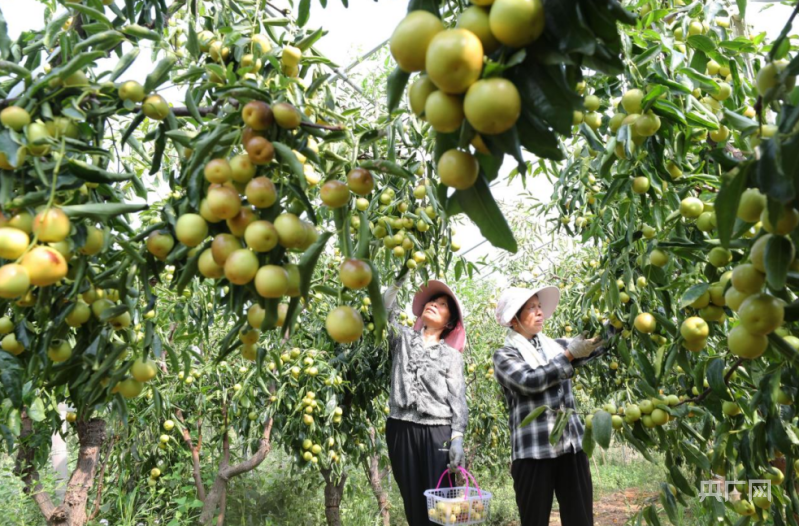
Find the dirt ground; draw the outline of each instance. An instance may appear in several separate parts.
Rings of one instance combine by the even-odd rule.
[[[652,492],[646,492],[636,488],[628,488],[628,489],[612,493],[603,497],[594,503],[594,522],[595,526],[604,526],[623,525],[631,515],[632,515],[639,509],[641,502],[648,497],[652,496]],[[553,511],[552,517],[550,521],[550,526],[561,526],[560,518],[557,511]]]

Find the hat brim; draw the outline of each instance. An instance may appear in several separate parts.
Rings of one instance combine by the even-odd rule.
[[[419,331],[424,327],[421,317],[425,306],[431,298],[440,294],[445,294],[453,299],[457,309],[458,320],[456,326],[445,339],[445,343],[462,353],[465,343],[466,336],[465,327],[463,320],[463,310],[456,294],[444,283],[438,280],[429,280],[427,285],[422,287],[414,296],[412,307],[412,313],[418,317],[414,325],[414,330]]]
[[[511,327],[511,321],[525,304],[534,296],[538,296],[539,302],[544,318],[547,319],[551,317],[559,304],[560,292],[558,288],[553,286],[547,286],[537,289],[527,289],[517,288],[511,289],[515,296],[504,308],[506,312],[502,315],[498,315],[498,321],[502,326]]]

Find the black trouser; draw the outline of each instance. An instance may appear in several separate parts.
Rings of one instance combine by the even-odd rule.
[[[389,456],[393,473],[403,499],[406,516],[409,526],[426,526],[434,524],[428,520],[427,501],[423,491],[435,488],[439,478],[447,467],[449,459],[448,451],[440,451],[451,439],[451,427],[423,425],[389,418],[386,424],[386,436]],[[440,487],[450,487],[446,475]]]
[[[590,469],[587,455],[582,451],[575,453],[568,453],[552,459],[518,459],[513,461],[511,471],[514,482],[515,495],[520,514],[522,526],[549,526],[554,492],[558,499],[562,526],[593,526],[593,492]]]

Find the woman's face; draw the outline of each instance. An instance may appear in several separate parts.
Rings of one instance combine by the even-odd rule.
[[[539,298],[536,294],[525,303],[517,317],[513,321],[513,328],[518,332],[531,336],[538,334],[543,329],[544,321],[544,316],[540,304]]]
[[[422,314],[422,318],[424,325],[431,329],[444,329],[449,321],[450,317],[450,312],[447,300],[444,296],[442,296],[426,303]]]

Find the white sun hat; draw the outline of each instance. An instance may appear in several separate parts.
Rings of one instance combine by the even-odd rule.
[[[551,317],[559,303],[560,293],[558,288],[554,286],[544,286],[536,289],[532,289],[517,287],[512,287],[502,292],[497,304],[496,313],[496,319],[498,324],[507,327],[511,327],[511,321],[528,300],[537,294],[543,313],[545,319]]]

